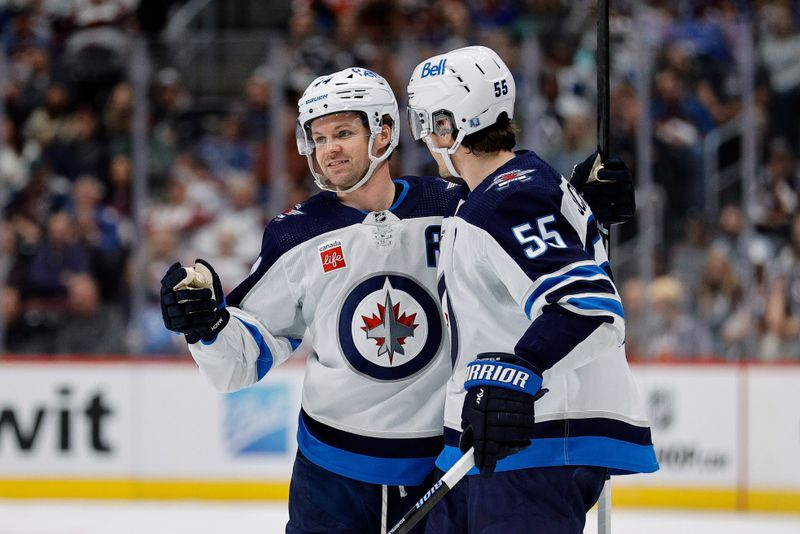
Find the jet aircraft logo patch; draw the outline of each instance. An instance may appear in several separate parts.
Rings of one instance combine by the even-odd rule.
[[[393,363],[395,353],[402,355],[405,354],[404,346],[406,338],[413,337],[414,331],[419,325],[414,323],[416,312],[409,315],[400,311],[400,303],[394,304],[390,293],[387,289],[384,304],[378,304],[378,313],[369,317],[361,315],[365,325],[361,329],[366,332],[367,338],[375,340],[378,348],[377,357],[388,355],[389,364]]]

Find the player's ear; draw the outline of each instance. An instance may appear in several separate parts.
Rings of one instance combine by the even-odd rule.
[[[382,146],[388,145],[391,140],[392,130],[392,126],[388,124],[384,123],[382,126],[382,130],[380,135],[380,139]]]
[[[382,155],[389,145],[391,141],[392,130],[390,125],[384,123],[381,128],[381,132],[376,136],[373,145],[373,149],[377,155]]]

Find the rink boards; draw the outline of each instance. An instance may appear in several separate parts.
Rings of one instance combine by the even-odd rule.
[[[173,361],[0,359],[0,497],[97,498],[286,499],[293,458],[303,366],[293,362],[273,371],[259,385],[231,394],[216,394],[191,361]],[[654,474],[613,478],[613,505],[800,511],[800,366],[780,365],[687,364],[651,364],[633,366],[651,421],[661,470]]]

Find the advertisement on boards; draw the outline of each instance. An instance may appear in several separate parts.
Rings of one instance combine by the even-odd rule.
[[[652,436],[661,470],[654,474],[615,478],[615,483],[647,486],[698,487],[735,487],[739,471],[739,375],[736,366],[672,365],[643,365],[634,367],[634,375],[651,424]]]

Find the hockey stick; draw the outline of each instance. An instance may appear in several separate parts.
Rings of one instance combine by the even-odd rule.
[[[466,474],[475,465],[473,453],[474,449],[470,448],[421,498],[409,512],[407,512],[393,528],[387,534],[406,534],[432,509],[434,505],[446,495]]]
[[[597,0],[597,46],[596,50],[597,82],[597,131],[598,151],[602,162],[608,157],[610,141],[610,75],[609,52],[610,45],[609,24],[609,0]],[[598,534],[611,534],[611,481],[609,477],[605,482],[598,501]],[[600,225],[603,241],[609,263],[611,254],[611,238],[609,225]]]

